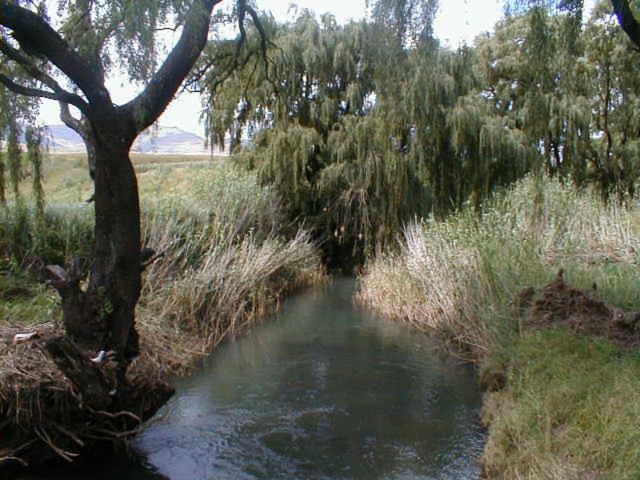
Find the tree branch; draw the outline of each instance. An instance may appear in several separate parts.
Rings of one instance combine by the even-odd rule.
[[[637,47],[640,48],[640,22],[635,17],[630,7],[629,0],[612,0],[612,4],[620,25],[621,27]]]
[[[5,75],[0,73],[0,83],[13,92],[20,95],[24,95],[30,97],[44,98],[54,100],[60,102],[70,103],[70,99],[62,93],[52,92],[35,88],[26,87],[15,82]]]
[[[32,77],[50,88],[56,94],[64,101],[75,106],[84,112],[87,107],[86,102],[79,96],[65,90],[50,76],[36,66],[26,54],[19,50],[14,48],[10,45],[2,38],[0,38],[0,52],[4,53],[9,58],[20,64],[23,69]]]
[[[225,53],[207,61],[202,67],[198,68],[196,72],[191,75],[184,85],[182,91],[187,91],[191,92],[192,85],[197,85],[211,68],[215,65],[218,64],[223,60],[233,57],[234,53]],[[203,89],[198,89],[201,91]]]
[[[91,64],[84,59],[39,15],[8,0],[0,0],[0,25],[9,28],[18,42],[29,46],[29,50],[42,55],[48,59],[80,88],[90,103],[106,105],[111,105],[110,96],[101,79],[100,68]],[[59,100],[58,96],[53,98]]]
[[[87,121],[86,117],[83,116],[82,119],[76,119],[70,112],[68,104],[60,101],[60,118],[63,123],[81,136],[85,142],[87,148],[90,148],[93,143],[93,135],[90,126]]]
[[[84,115],[81,119],[77,119],[71,114],[68,103],[60,102],[60,119],[65,125],[78,133],[84,141],[87,151],[87,157],[90,175],[93,180],[95,178],[96,162],[96,158],[95,141],[92,130],[87,119]]]
[[[121,108],[128,111],[132,116],[139,133],[151,125],[162,113],[171,101],[199,57],[207,42],[209,27],[214,6],[222,2],[222,0],[199,0],[194,2],[186,16],[186,21],[179,41],[167,57],[163,64],[153,77],[145,89],[133,100]]]
[[[252,18],[255,28],[257,29],[260,36],[261,44],[261,48],[265,71],[265,77],[269,83],[273,86],[275,92],[277,92],[278,88],[276,84],[269,75],[269,65],[268,46],[270,45],[277,48],[275,44],[268,39],[268,36],[256,11],[251,6],[246,3],[246,0],[240,0],[245,10]],[[277,70],[276,75],[277,77]]]
[[[63,123],[70,128],[80,134],[81,124],[80,120],[76,119],[71,113],[68,104],[64,102],[60,102],[60,118]]]

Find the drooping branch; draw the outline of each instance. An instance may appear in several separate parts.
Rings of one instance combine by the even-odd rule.
[[[208,88],[211,97],[215,96],[217,91],[236,71],[244,69],[254,56],[261,54],[264,65],[266,78],[274,88],[274,92],[278,90],[276,83],[272,80],[269,74],[270,63],[276,70],[277,77],[277,67],[268,55],[268,46],[281,50],[278,46],[271,41],[256,11],[244,0],[238,0],[238,20],[239,36],[235,43],[235,50],[213,58],[208,61],[193,74],[185,84],[184,90],[191,92],[201,93],[205,90],[198,86],[209,70],[216,65],[220,64],[224,59],[227,63],[219,70],[214,78],[208,80],[212,83]],[[245,24],[247,13],[251,17],[260,37],[260,50],[250,50],[243,58],[242,49],[247,42],[248,35]],[[257,62],[253,71],[257,70]],[[248,88],[248,83],[244,88]]]
[[[264,61],[266,66],[268,62],[267,55],[267,46],[269,42],[268,37],[263,25],[258,16],[257,12],[249,5],[245,3],[244,8],[251,17],[253,21],[255,27],[258,31],[260,36],[261,43],[261,47]]]
[[[248,5],[246,0],[240,0],[241,6],[244,11],[241,18],[244,19],[245,12],[251,16],[255,27],[258,31],[260,37],[262,57],[264,65],[266,78],[277,92],[277,86],[273,80],[269,77],[269,64],[268,47],[269,45],[277,48],[277,46],[270,41],[262,23],[256,11],[249,5]],[[244,28],[245,27],[241,26],[241,33]]]
[[[60,102],[60,118],[63,123],[80,135],[84,142],[87,149],[87,156],[89,168],[89,172],[92,179],[95,177],[96,161],[95,141],[91,128],[87,119],[84,115],[81,119],[77,119],[71,114],[68,103]]]
[[[99,67],[88,62],[65,41],[46,21],[43,17],[8,0],[0,0],[0,25],[12,30],[15,38],[22,45],[28,45],[29,52],[45,57],[76,84],[91,103],[106,105],[111,103],[109,94],[104,85]],[[59,95],[43,97],[59,100]]]
[[[229,77],[237,70],[243,69],[246,65],[256,53],[252,51],[241,61],[242,47],[246,44],[248,36],[245,24],[246,15],[251,7],[247,4],[246,0],[238,0],[238,20],[239,36],[237,41],[235,41],[235,48],[233,53],[228,52],[213,58],[209,60],[193,74],[185,84],[184,89],[190,92],[202,93],[202,88],[194,88],[194,85],[198,85],[210,69],[226,60],[226,65],[222,67],[211,89],[214,93],[220,85],[224,84]],[[267,40],[266,33],[256,14],[257,23],[261,37],[261,43],[263,54],[263,58],[266,58],[266,52]]]
[[[171,101],[199,57],[206,44],[213,7],[223,0],[200,0],[194,2],[186,16],[187,20],[180,38],[177,44],[169,54],[163,64],[153,77],[145,89],[132,101],[122,107],[130,113],[135,121],[138,132],[141,132],[152,124],[162,113]]]
[[[9,58],[16,62],[33,78],[51,89],[57,96],[55,99],[72,104],[84,112],[87,106],[86,102],[79,96],[65,90],[49,75],[37,67],[30,57],[20,50],[14,48],[4,39],[0,37],[0,52],[4,53]]]
[[[640,22],[635,17],[630,7],[629,0],[612,0],[612,4],[621,27],[638,48],[640,48]]]
[[[206,62],[193,73],[185,83],[182,90],[184,91],[200,93],[203,91],[197,88],[192,88],[193,86],[198,84],[204,77],[210,69],[219,64],[224,60],[230,60],[231,64],[234,59],[234,53],[228,53],[228,52],[216,56]]]

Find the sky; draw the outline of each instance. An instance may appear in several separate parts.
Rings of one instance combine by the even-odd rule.
[[[502,16],[504,0],[440,0],[439,12],[434,25],[435,35],[446,45],[455,47],[464,42],[471,43],[478,34],[491,30],[493,26]],[[177,127],[200,135],[204,135],[204,128],[199,120],[201,107],[199,94],[184,94],[175,99],[159,120],[160,126]],[[366,13],[365,0],[295,0],[298,9],[308,8],[318,13],[331,12],[341,23],[353,19],[362,19]],[[295,12],[290,8],[292,0],[258,0],[258,6],[263,10],[270,10],[278,20],[289,20]],[[119,104],[126,103],[140,88],[133,88],[122,78],[113,78],[107,83],[114,101]],[[56,102],[44,99],[41,110],[40,119],[46,125],[60,124],[58,106]]]

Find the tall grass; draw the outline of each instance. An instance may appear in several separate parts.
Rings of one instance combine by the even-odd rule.
[[[559,269],[563,267],[567,281],[589,290],[595,282],[600,296],[621,308],[640,310],[640,205],[637,198],[605,204],[599,197],[554,178],[531,176],[486,203],[480,216],[466,210],[444,221],[424,220],[408,226],[397,251],[380,256],[369,264],[361,278],[360,301],[391,317],[457,341],[480,366],[480,379],[488,385],[507,387],[486,394],[483,417],[490,429],[483,459],[486,479],[577,480],[593,479],[634,480],[640,477],[640,382],[640,354],[626,350],[607,340],[579,336],[562,325],[546,330],[529,327],[516,309],[518,292],[527,287],[539,288],[551,282]]]
[[[604,296],[621,307],[631,308],[640,303],[636,288],[640,279],[640,211],[637,199],[606,204],[595,194],[577,191],[569,182],[542,176],[530,176],[514,185],[510,190],[486,202],[479,216],[467,209],[443,221],[428,219],[407,226],[397,251],[379,256],[368,265],[362,278],[359,299],[389,317],[410,322],[418,328],[435,330],[471,350],[475,358],[482,359],[505,328],[512,330],[519,328],[509,306],[521,288],[540,287],[549,282],[560,268],[565,269],[567,278],[577,286],[590,287],[595,281]]]
[[[36,257],[48,264],[62,264],[73,255],[87,257],[92,250],[93,240],[93,217],[92,208],[75,204],[60,203],[46,206],[43,216],[39,216],[33,205],[22,203],[13,203],[0,208],[0,260],[13,262],[13,269],[19,269],[25,267],[24,262],[32,261]]]
[[[141,301],[142,327],[150,344],[149,353],[159,352],[170,369],[181,368],[229,335],[244,331],[275,308],[284,294],[300,288],[321,282],[323,277],[317,246],[305,231],[299,231],[287,240],[288,224],[284,223],[277,195],[271,189],[258,187],[254,175],[245,173],[240,176],[237,170],[222,162],[203,167],[193,167],[195,178],[189,191],[177,193],[145,210],[143,236],[147,245],[162,254],[162,258],[151,266],[148,272]]]
[[[155,372],[178,372],[227,336],[246,330],[275,308],[285,293],[320,282],[324,279],[317,246],[305,231],[293,232],[283,218],[278,196],[270,189],[258,186],[255,176],[234,168],[227,160],[185,166],[178,170],[164,169],[146,173],[142,190],[142,230],[144,246],[154,249],[159,257],[147,270],[137,314],[144,350],[140,368],[148,368],[150,361],[155,363]],[[76,254],[90,260],[93,246],[93,207],[81,204],[62,204],[53,202],[47,207],[44,218],[38,218],[32,208],[23,205],[0,208],[0,248],[4,266],[0,265],[0,277],[19,274],[32,263],[63,264]],[[36,315],[46,313],[43,307]],[[22,323],[33,323],[26,317]],[[50,309],[50,304],[43,301],[43,305]],[[23,308],[20,312],[36,311]]]

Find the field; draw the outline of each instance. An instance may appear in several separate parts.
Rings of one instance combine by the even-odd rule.
[[[92,181],[88,173],[86,154],[51,154],[46,156],[44,163],[44,187],[46,199],[50,202],[82,202],[92,195]],[[131,158],[139,176],[141,194],[158,192],[164,187],[171,187],[163,182],[170,184],[183,182],[185,176],[179,172],[184,169],[191,166],[203,165],[224,160],[225,157],[218,157],[179,155],[151,155],[133,154]],[[29,192],[29,186],[25,185],[25,191]]]

